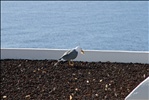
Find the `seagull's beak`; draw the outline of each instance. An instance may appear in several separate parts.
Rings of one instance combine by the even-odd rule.
[[[84,54],[84,52],[81,48],[81,54]]]

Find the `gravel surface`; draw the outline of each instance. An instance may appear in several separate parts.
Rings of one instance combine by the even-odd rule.
[[[56,67],[52,66],[54,65],[56,61],[52,60],[16,60],[8,59],[6,60],[1,60],[1,100],[5,99],[10,100],[28,100],[32,99],[37,100],[124,100],[125,97],[141,82],[146,78],[149,76],[149,64],[129,63],[122,63],[100,62],[74,62],[76,66],[72,67],[68,66],[68,62],[62,62]]]

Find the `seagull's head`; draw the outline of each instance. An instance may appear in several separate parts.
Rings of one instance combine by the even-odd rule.
[[[78,45],[75,49],[77,51],[82,53],[80,54],[84,54],[84,51],[82,49],[82,47],[81,49]]]

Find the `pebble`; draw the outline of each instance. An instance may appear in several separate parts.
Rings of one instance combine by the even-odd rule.
[[[98,81],[101,82],[102,82],[102,78],[101,80]]]
[[[72,96],[70,94],[69,100],[72,100]]]
[[[145,78],[146,76],[144,73],[143,77]]]
[[[3,99],[6,99],[7,97],[8,96],[3,96]]]
[[[85,81],[88,83],[89,83],[89,80]]]
[[[75,76],[77,74],[74,73],[71,75]]]
[[[96,94],[94,95],[98,97],[98,94]]]
[[[106,83],[105,87],[107,88],[108,86]]]
[[[76,81],[78,78],[75,78]]]
[[[78,91],[78,88],[75,88],[76,91]]]
[[[30,95],[26,95],[25,98],[30,98]]]

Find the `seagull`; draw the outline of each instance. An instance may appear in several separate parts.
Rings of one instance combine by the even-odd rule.
[[[78,55],[78,53],[84,54],[84,51],[82,50],[83,49],[78,46],[74,48],[65,52],[58,60],[57,63],[54,64],[54,66],[57,66],[58,63],[63,60],[66,61],[68,61],[70,66],[74,66],[74,62],[71,60],[74,60]]]

